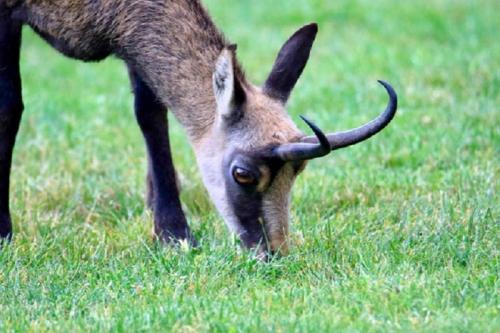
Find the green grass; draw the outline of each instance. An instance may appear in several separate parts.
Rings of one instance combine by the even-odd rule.
[[[499,211],[498,188],[500,135],[500,44],[498,38],[500,7],[496,1],[437,0],[429,1],[249,1],[205,0],[218,25],[239,45],[239,55],[251,79],[262,83],[281,44],[298,26],[316,20],[321,30],[309,64],[294,93],[289,109],[295,120],[302,113],[331,131],[357,126],[381,112],[387,96],[374,80],[381,78],[393,83],[400,96],[400,111],[390,127],[374,139],[311,163],[294,187],[292,209],[292,247],[290,256],[267,263],[257,262],[234,241],[212,207],[201,184],[192,152],[179,125],[173,124],[172,136],[176,165],[183,178],[183,200],[190,224],[202,247],[197,251],[158,247],[151,238],[151,217],[144,207],[145,150],[133,116],[130,88],[124,66],[114,58],[99,64],[84,64],[66,59],[47,46],[27,28],[24,32],[22,67],[26,110],[16,146],[12,179],[12,208],[15,232],[14,242],[0,251],[0,331],[222,331],[281,331],[427,331],[500,332],[499,278]]]

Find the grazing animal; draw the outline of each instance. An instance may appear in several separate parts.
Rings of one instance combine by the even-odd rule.
[[[148,158],[148,203],[153,212],[155,235],[163,241],[184,240],[195,243],[181,206],[168,136],[167,109],[171,111],[184,128],[194,149],[204,183],[213,202],[231,230],[241,238],[243,244],[263,255],[276,252],[286,253],[289,216],[289,193],[296,177],[304,168],[307,160],[324,156],[334,150],[363,141],[383,129],[394,117],[397,106],[397,96],[389,84],[380,81],[389,94],[389,105],[379,117],[357,129],[326,135],[316,125],[303,118],[315,135],[303,136],[285,110],[286,103],[307,62],[317,31],[317,24],[306,25],[293,34],[280,51],[270,74],[262,87],[255,86],[247,80],[236,58],[236,48],[224,38],[198,0],[0,0],[0,237],[10,239],[13,233],[9,208],[9,179],[12,153],[23,110],[19,64],[22,24],[28,25],[52,46],[67,56],[85,61],[99,61],[112,54],[123,60],[128,68],[135,98],[135,114],[146,143]]]

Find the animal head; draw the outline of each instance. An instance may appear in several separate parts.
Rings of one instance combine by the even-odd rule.
[[[216,118],[211,130],[196,146],[198,161],[204,181],[212,200],[232,231],[238,234],[245,246],[256,249],[260,255],[277,252],[286,253],[289,217],[289,200],[291,188],[297,176],[305,167],[308,160],[324,156],[334,150],[363,141],[381,130],[393,119],[397,106],[397,96],[389,84],[380,81],[389,94],[390,100],[385,112],[368,124],[353,130],[326,135],[312,122],[302,117],[315,135],[306,136],[299,130],[286,112],[286,103],[307,62],[317,31],[316,23],[301,28],[284,44],[264,85],[257,87],[247,82],[235,59],[235,48],[230,46],[222,51],[216,63],[213,75],[213,89],[216,102]]]

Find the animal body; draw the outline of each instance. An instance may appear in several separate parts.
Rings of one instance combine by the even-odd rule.
[[[304,118],[315,135],[306,137],[300,132],[285,110],[287,100],[306,64],[317,32],[317,24],[303,26],[284,44],[264,85],[258,88],[247,80],[236,58],[236,48],[220,33],[199,1],[193,0],[0,0],[0,236],[9,240],[13,234],[9,208],[9,179],[12,153],[23,110],[19,64],[22,25],[28,25],[52,46],[67,56],[85,61],[98,61],[112,55],[122,59],[128,68],[135,98],[135,114],[146,143],[148,158],[148,203],[153,212],[155,234],[161,241],[186,240],[195,243],[181,207],[168,134],[167,110],[171,111],[184,128],[194,149],[204,183],[212,200],[231,230],[239,235],[244,245],[263,254],[277,252],[286,253],[289,217],[289,194],[296,176],[304,169],[307,160],[323,156],[333,150],[351,145],[364,140],[381,130],[392,120],[397,108],[397,97],[390,85],[381,81],[391,98],[386,110],[375,120],[357,129],[326,135],[316,125]]]

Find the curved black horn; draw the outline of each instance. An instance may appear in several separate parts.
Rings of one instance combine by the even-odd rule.
[[[312,122],[303,116],[300,116],[312,130],[315,134],[316,143],[309,143],[301,142],[285,144],[276,147],[273,151],[273,155],[276,156],[285,161],[308,160],[324,156],[330,153],[331,149],[327,136]]]
[[[381,80],[377,80],[386,90],[389,96],[389,102],[384,112],[376,118],[363,126],[351,130],[327,135],[331,150],[334,150],[352,145],[358,143],[367,139],[374,135],[386,127],[394,117],[397,109],[398,102],[396,93],[390,84]],[[318,143],[318,138],[314,136],[310,136],[302,139],[301,142],[311,144]]]

